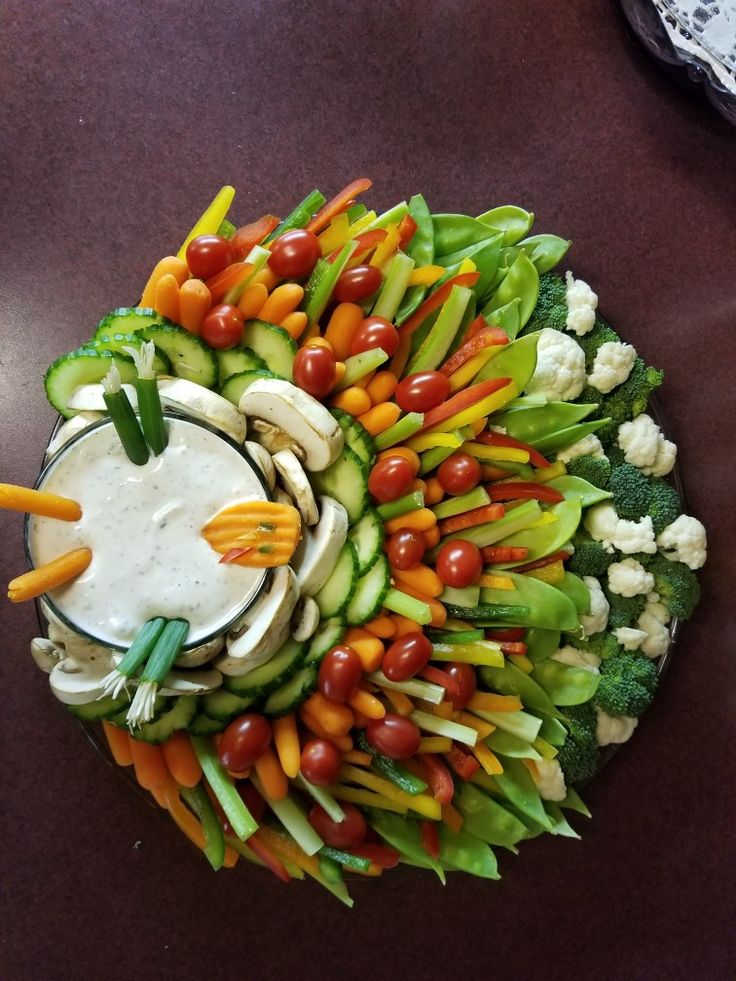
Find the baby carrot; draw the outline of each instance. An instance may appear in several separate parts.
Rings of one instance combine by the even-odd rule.
[[[396,627],[389,616],[379,616],[365,625],[365,630],[381,639],[390,639],[396,634]]]
[[[265,286],[261,283],[254,283],[245,289],[237,305],[246,320],[251,319],[256,317],[258,312],[266,301],[268,296],[268,292]]]
[[[278,284],[280,280],[280,277],[274,273],[268,265],[266,265],[253,277],[253,282],[264,285],[269,292],[273,290]]]
[[[378,637],[372,637],[357,639],[349,642],[348,646],[356,652],[360,659],[362,668],[364,672],[372,672],[378,670],[382,661],[384,652],[384,646],[382,642]]]
[[[399,637],[403,636],[408,633],[419,632],[423,632],[423,627],[418,623],[408,618],[396,614],[392,614],[391,617],[396,626],[396,636]]]
[[[266,794],[271,800],[282,800],[288,795],[288,781],[280,762],[275,752],[269,746],[255,763],[255,770]]]
[[[440,502],[444,497],[445,492],[437,477],[430,477],[425,481],[426,485],[425,494],[425,504],[430,506]]]
[[[420,562],[415,567],[405,570],[391,569],[392,575],[398,584],[398,588],[402,589],[407,585],[432,598],[436,598],[440,596],[444,588],[440,579],[434,570]]]
[[[203,281],[198,279],[189,279],[181,286],[179,292],[179,323],[186,329],[195,334],[199,334],[202,322],[212,305],[211,295],[209,289]]]
[[[180,315],[179,292],[179,284],[173,274],[165,274],[156,282],[153,307],[160,315],[178,323]]]
[[[302,311],[294,311],[285,316],[279,323],[279,326],[286,330],[294,340],[298,340],[303,334],[308,322],[307,314]]]
[[[365,390],[356,386],[352,386],[334,396],[331,401],[331,405],[357,417],[370,409],[371,405],[371,401],[369,396]]]
[[[366,389],[374,405],[388,401],[393,395],[399,381],[391,371],[378,371],[371,380]]]
[[[436,525],[426,530],[421,533],[427,548],[433,548],[438,544],[441,536],[440,535],[439,527]]]
[[[296,726],[295,715],[291,714],[273,720],[272,726],[274,742],[280,763],[287,777],[294,779],[300,771],[300,746]]]
[[[192,746],[188,735],[182,731],[177,731],[165,742],[161,746],[165,762],[171,774],[179,785],[190,788],[198,784],[202,775],[201,767]]]
[[[417,453],[405,446],[396,446],[383,451],[377,455],[377,463],[389,457],[399,456],[409,461],[414,469],[415,476],[420,468],[420,459]]]
[[[325,331],[325,336],[331,343],[338,359],[344,361],[349,355],[353,336],[364,319],[363,309],[355,303],[340,303],[335,308],[331,316]]]
[[[303,287],[295,283],[285,283],[275,288],[271,293],[258,314],[258,318],[274,324],[279,324],[287,316],[296,310],[301,302],[304,295]]]
[[[303,342],[303,346],[308,347],[312,346],[317,347],[324,347],[332,353],[334,353],[331,342],[324,337],[317,335],[307,339]]]
[[[378,699],[360,686],[355,693],[349,698],[349,705],[356,711],[361,713],[369,719],[379,719],[384,717],[386,713],[385,707]]]
[[[78,502],[58,495],[10,484],[0,483],[0,509],[4,509],[25,512],[32,514],[41,515],[67,521],[78,521],[82,515],[82,510]]]
[[[158,262],[150,276],[144,289],[139,305],[148,308],[154,307],[156,287],[159,280],[165,275],[173,275],[178,285],[182,285],[189,276],[188,266],[182,257],[167,256]]]
[[[392,519],[385,523],[385,532],[390,535],[401,529],[408,529],[420,531],[426,531],[436,525],[436,517],[432,511],[427,508],[423,508]]]
[[[103,719],[103,727],[110,751],[117,765],[122,766],[128,766],[133,764],[133,756],[131,746],[131,741],[127,730],[113,725]]]
[[[353,724],[353,714],[347,706],[331,702],[318,692],[314,692],[304,703],[305,708],[319,723],[325,731],[335,736],[343,736],[348,734]]]
[[[337,361],[335,367],[335,380],[333,388],[339,385],[342,381],[345,375],[346,371],[346,364],[342,361]]]
[[[87,548],[78,548],[62,555],[55,559],[12,580],[8,586],[8,598],[13,602],[21,602],[34,598],[62,585],[79,575],[87,568],[92,559],[92,551]]]
[[[374,406],[363,414],[359,416],[358,420],[372,436],[376,436],[396,423],[401,413],[399,406],[392,402],[384,401]],[[366,390],[370,398],[370,383]]]
[[[300,711],[300,716],[305,726],[315,735],[328,741],[333,743],[342,752],[349,752],[353,747],[353,741],[349,735],[343,736],[335,736],[327,732],[316,718],[303,705]]]
[[[136,779],[143,788],[148,790],[165,784],[169,778],[169,774],[161,747],[131,738],[130,742]]]

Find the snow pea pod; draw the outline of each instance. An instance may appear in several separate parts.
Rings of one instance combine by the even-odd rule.
[[[556,520],[548,524],[524,529],[504,539],[502,544],[514,547],[519,546],[527,548],[527,556],[520,562],[502,564],[494,568],[507,569],[543,558],[561,549],[572,537],[580,523],[582,511],[580,502],[577,498],[560,502],[548,508],[547,513],[555,515]]]
[[[539,333],[532,333],[516,340],[505,346],[502,351],[490,360],[476,376],[475,382],[483,381],[488,379],[508,377],[513,379],[517,387],[518,391],[522,391],[528,383],[534,372],[537,360],[537,345],[539,337]],[[506,425],[500,421],[497,425]]]
[[[523,405],[519,407],[508,407],[501,413],[494,416],[494,424],[504,427],[510,436],[527,444],[566,429],[581,421],[597,408],[596,404],[576,404],[558,401],[550,401],[540,405],[536,404]],[[518,344],[525,338],[520,338],[513,344]],[[530,338],[536,335],[525,335]]]
[[[438,286],[459,274],[461,264],[467,259],[472,260],[481,275],[479,279],[472,289],[477,297],[482,297],[492,282],[497,270],[501,253],[501,236],[498,234],[490,238],[448,255],[435,257],[435,262],[447,269],[444,275],[438,282]]]
[[[399,851],[409,864],[433,870],[444,884],[445,880],[444,871],[440,863],[432,859],[423,847],[418,822],[397,814],[372,808],[369,811],[371,826],[380,836]]]
[[[488,588],[481,589],[481,604],[502,606],[510,604],[527,607],[527,612],[511,625],[524,626],[537,626],[549,629],[570,632],[579,629],[578,615],[574,603],[558,589],[537,579],[507,571],[505,576],[511,579],[515,587],[513,591]]]
[[[519,309],[521,301],[518,297],[508,303],[489,312],[485,305],[481,312],[488,325],[500,327],[507,335],[512,342],[515,339],[521,327]]]
[[[477,217],[477,221],[504,233],[504,245],[514,245],[522,239],[530,229],[534,221],[534,213],[529,212],[517,206],[507,205],[494,208]]]
[[[434,237],[434,253],[436,257],[447,256],[482,242],[498,234],[496,230],[469,216],[460,214],[443,213],[431,215]]]
[[[522,762],[512,758],[503,760],[504,772],[494,777],[495,782],[501,792],[521,815],[546,829],[550,828],[551,822],[546,813],[539,793],[528,771]]]
[[[536,304],[539,290],[539,275],[532,261],[521,251],[514,261],[504,279],[487,301],[493,308],[505,305],[518,296],[521,301],[519,312],[522,326],[526,324],[533,311]]]
[[[496,801],[472,783],[462,782],[461,787],[455,799],[455,804],[464,816],[464,829],[491,845],[504,847],[516,852],[514,846],[526,836],[526,829],[522,822]]]
[[[532,676],[547,693],[555,705],[564,706],[581,704],[592,698],[598,687],[600,676],[586,669],[570,666],[549,658],[534,665]]]
[[[527,645],[527,657],[534,662],[545,659],[555,652],[560,647],[560,631],[556,630],[552,630],[536,627],[532,627],[527,632],[525,638]]]
[[[545,811],[552,822],[552,826],[550,830],[552,834],[571,838],[580,839],[580,835],[571,827],[559,806],[553,802],[545,801],[544,803]]]
[[[550,234],[540,234],[520,240],[515,247],[526,254],[535,266],[540,275],[551,270],[562,260],[572,243],[556,235]]]
[[[577,792],[572,788],[568,788],[566,798],[559,803],[560,808],[567,809],[577,812],[588,818],[591,818],[591,812],[582,800]]]
[[[566,594],[574,603],[579,615],[585,615],[589,613],[590,609],[590,591],[583,580],[572,573],[566,572],[564,578],[561,582],[556,583],[556,587]]]
[[[405,250],[407,255],[414,260],[417,268],[432,264],[434,259],[434,233],[431,215],[427,204],[422,194],[412,196],[409,202],[409,214],[415,222],[417,227]],[[423,300],[427,292],[427,287],[421,286],[410,286],[405,293],[395,319],[395,324],[400,325],[414,313]]]
[[[540,712],[538,715],[541,725],[539,731],[539,737],[554,746],[559,747],[563,745],[568,734],[567,729],[558,718]]]
[[[556,452],[569,446],[610,423],[610,418],[603,418],[582,423],[551,433],[544,437],[528,441],[532,446],[545,456]]]
[[[518,696],[526,707],[553,715],[557,714],[554,703],[541,685],[529,675],[522,671],[507,659],[506,663],[502,668],[484,666],[478,670],[483,683],[491,690],[504,694]]]
[[[439,829],[440,851],[440,860],[447,868],[466,872],[477,877],[492,879],[500,879],[495,856],[490,847],[483,841],[463,828],[455,833],[444,825],[440,825]]]
[[[613,496],[610,492],[598,488],[582,478],[571,475],[564,475],[547,483],[546,485],[560,492],[566,500],[579,500],[582,507],[586,508]]]
[[[537,761],[543,759],[531,743],[513,734],[497,728],[486,740],[488,746],[494,753],[516,758],[523,758]]]

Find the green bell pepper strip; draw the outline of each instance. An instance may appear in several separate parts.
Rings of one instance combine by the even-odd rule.
[[[507,756],[515,758],[530,759],[536,761],[543,759],[541,754],[534,748],[533,744],[511,733],[497,728],[485,741],[492,751],[498,755]]]
[[[482,667],[479,673],[485,687],[491,690],[510,695],[517,695],[525,707],[555,715],[559,715],[553,701],[548,693],[537,681],[515,666],[508,658],[506,664],[502,667]]]
[[[409,202],[409,214],[415,222],[417,227],[405,250],[406,254],[414,260],[416,267],[420,267],[432,264],[434,259],[434,237],[432,221],[428,206],[422,195],[414,195]],[[427,292],[427,287],[421,286],[410,286],[405,293],[395,317],[394,321],[398,327],[418,309]]]
[[[545,811],[552,822],[552,827],[550,830],[553,835],[568,837],[580,840],[580,835],[572,828],[558,804],[550,801],[545,801],[544,804]]]
[[[431,508],[439,520],[458,515],[490,503],[490,496],[481,484],[469,491],[460,495],[442,501]]]
[[[521,329],[520,310],[521,301],[518,297],[500,307],[489,310],[488,308],[490,304],[486,304],[480,312],[489,326],[497,326],[504,330],[510,341],[514,340]]]
[[[566,572],[563,580],[554,585],[571,599],[575,605],[578,612],[579,616],[586,615],[590,612],[590,591],[584,581],[579,577],[572,573]]]
[[[470,644],[484,639],[484,630],[468,630],[462,629],[456,630],[435,630],[431,629],[426,632],[432,643],[443,644]]]
[[[491,605],[518,604],[528,609],[522,621],[507,624],[517,626],[539,626],[547,629],[573,632],[579,629],[579,619],[574,603],[564,594],[553,586],[535,578],[507,571],[504,575],[511,579],[514,585],[514,591],[486,588],[481,588],[481,603]]]
[[[447,213],[431,214],[434,240],[434,254],[437,261],[447,256],[452,256],[470,247],[484,242],[498,234],[497,230],[489,227],[476,219],[466,215]],[[442,265],[449,265],[445,261]]]
[[[457,792],[454,803],[464,818],[463,829],[491,845],[503,847],[516,852],[516,844],[526,837],[526,826],[508,810],[473,783],[463,781]]]
[[[610,423],[612,419],[606,418],[593,420],[575,425],[568,428],[560,430],[542,438],[529,442],[533,447],[546,456],[558,452]]]
[[[473,609],[444,602],[448,616],[460,619],[470,620],[486,626],[496,626],[519,625],[528,615],[529,611],[527,607],[522,606],[480,604],[477,608]]]
[[[328,859],[340,866],[358,872],[365,873],[370,867],[371,863],[369,859],[354,855],[348,852],[328,846],[324,846],[319,852],[320,862],[324,858]]]
[[[377,510],[382,520],[387,521],[404,515],[420,509],[424,507],[424,496],[422,490],[417,490],[397,499],[378,506]]]
[[[556,235],[550,234],[540,234],[526,238],[516,244],[517,249],[524,252],[534,264],[540,276],[554,268],[564,257],[572,243]]]
[[[575,789],[568,787],[565,799],[559,803],[560,808],[572,810],[588,818],[591,818],[591,812],[582,800]]]
[[[513,567],[533,562],[559,551],[572,538],[580,523],[582,511],[580,501],[576,499],[561,501],[545,509],[547,514],[555,515],[556,521],[538,527],[526,528],[503,539],[504,546],[527,548],[526,557],[520,561],[494,565],[494,569],[509,571]],[[513,514],[515,509],[508,513]]]
[[[504,760],[504,773],[493,776],[500,791],[518,811],[522,816],[531,820],[549,831],[552,823],[546,813],[539,793],[528,771],[522,762],[516,759],[511,758]]]
[[[367,739],[364,730],[358,730],[358,743],[361,749],[373,756],[372,765],[373,769],[410,795],[415,796],[424,792],[429,788],[426,783],[411,773],[397,761],[377,752]]]
[[[336,884],[343,881],[342,870],[341,865],[330,855],[326,854],[321,850],[318,854],[318,861],[319,871],[326,881],[332,884]]]
[[[326,203],[326,199],[320,191],[315,189],[308,194],[303,201],[298,204],[264,240],[263,245],[267,244],[291,229],[304,228],[309,222],[313,216]]]
[[[559,630],[555,630],[536,627],[531,627],[526,631],[525,641],[527,645],[527,649],[526,656],[534,662],[547,658],[559,648],[561,636]]]
[[[525,210],[517,206],[506,205],[494,208],[478,216],[478,221],[502,233],[504,237],[503,244],[507,246],[513,245],[523,239],[534,223],[534,213]]]
[[[179,792],[185,802],[197,817],[201,824],[205,839],[204,853],[213,869],[217,870],[222,867],[225,856],[225,841],[221,823],[201,782],[193,788],[180,787]]]
[[[507,405],[502,412],[494,415],[493,423],[504,428],[508,436],[530,445],[533,440],[537,440],[573,426],[591,414],[597,407],[596,403],[576,404],[559,401],[540,401],[526,398],[515,400]]]
[[[443,360],[459,328],[464,313],[472,294],[470,289],[454,285],[434,325],[408,364],[405,375],[435,369]]]
[[[219,762],[214,744],[209,737],[190,736],[191,741],[206,780],[219,802],[233,830],[238,838],[244,841],[257,830],[258,826],[239,794],[232,780]]]
[[[512,712],[488,712],[484,710],[474,709],[473,712],[481,718],[494,724],[497,728],[532,744],[539,734],[543,724],[541,719],[530,713],[520,710]]]
[[[433,859],[424,849],[421,842],[421,834],[418,821],[391,812],[374,809],[369,809],[369,824],[378,835],[399,851],[407,863],[435,871],[441,882],[445,884],[445,875],[441,864]]]
[[[405,415],[394,424],[374,438],[376,448],[379,452],[406,440],[416,433],[422,427],[424,420],[424,413],[410,412]]]
[[[531,676],[548,695],[556,706],[570,706],[582,704],[590,700],[595,695],[601,676],[588,670],[568,665],[549,658],[535,664]]]
[[[357,240],[349,240],[342,248],[335,259],[331,264],[322,259],[318,261],[306,285],[302,309],[306,312],[310,326],[317,322],[326,308],[338,279],[358,246]]]
[[[378,368],[388,360],[388,354],[381,348],[373,348],[345,359],[345,372],[339,384],[335,386],[335,391],[340,392],[352,386],[359,380]]]
[[[392,323],[408,286],[408,281],[415,265],[414,259],[402,252],[397,252],[391,262],[379,294],[371,312],[372,316],[380,316]]]
[[[523,391],[534,373],[537,361],[537,347],[539,336],[538,332],[518,338],[507,345],[496,355],[489,360],[480,371],[473,381],[478,382],[493,378],[511,377],[516,384],[519,391]],[[494,417],[494,424],[503,425],[497,422]]]
[[[547,486],[556,490],[567,500],[578,499],[584,509],[613,496],[610,492],[600,489],[582,478],[567,474],[546,483]]]
[[[495,856],[488,844],[472,834],[464,827],[456,833],[451,832],[444,824],[439,827],[440,851],[440,861],[448,868],[466,872],[476,877],[496,880],[500,879]]]

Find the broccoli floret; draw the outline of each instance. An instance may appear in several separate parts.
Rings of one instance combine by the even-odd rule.
[[[681,503],[676,490],[666,481],[661,478],[649,478],[634,466],[625,462],[612,468],[609,487],[613,495],[613,504],[620,517],[632,520],[637,520],[647,515],[651,517],[655,534],[659,533],[682,513]]]
[[[604,586],[604,593],[609,602],[609,610],[608,629],[612,631],[621,627],[632,627],[644,609],[646,597],[642,595],[627,597],[612,593]]]
[[[675,488],[665,480],[661,478],[649,478],[650,498],[647,512],[652,518],[655,535],[660,534],[666,526],[676,520],[682,513],[682,505],[678,494]]]
[[[574,459],[566,464],[568,474],[579,477],[604,490],[608,490],[611,468],[608,458],[604,457],[583,456]]]
[[[601,399],[597,410],[593,413],[593,417],[603,418],[610,417],[611,422],[596,433],[605,446],[613,442],[620,424],[632,419],[646,411],[649,397],[652,391],[663,382],[663,371],[648,365],[637,356],[628,379]]]
[[[658,552],[646,566],[654,577],[654,591],[660,596],[660,600],[672,616],[685,620],[691,617],[700,599],[700,585],[694,572],[685,563],[669,560]]]
[[[547,272],[540,277],[538,298],[532,315],[521,333],[526,334],[540,330],[546,327],[561,331],[565,330],[568,309],[566,298],[566,283],[557,273]]]
[[[595,704],[609,715],[639,716],[647,709],[657,688],[658,676],[655,664],[645,656],[634,652],[623,652],[602,662],[600,670],[601,674],[600,682],[594,700]]]
[[[596,714],[593,705],[589,702],[581,705],[567,707],[565,711],[567,727],[569,733],[559,751],[557,758],[562,768],[566,781],[571,784],[579,783],[591,778],[598,768],[600,755],[596,740]]]
[[[581,640],[575,640],[575,646],[582,650],[595,655],[604,660],[621,653],[623,649],[613,634],[604,631],[585,637]]]
[[[567,566],[569,571],[581,577],[586,576],[598,577],[604,574],[612,562],[616,561],[616,553],[606,551],[601,542],[597,541],[583,534],[574,536],[573,543],[575,551],[568,561]]]

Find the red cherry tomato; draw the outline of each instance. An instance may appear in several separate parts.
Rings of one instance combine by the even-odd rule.
[[[341,754],[334,744],[324,739],[312,739],[304,746],[301,756],[300,769],[305,779],[316,786],[329,786],[336,782],[342,762]]]
[[[302,279],[309,276],[321,255],[321,246],[315,234],[305,229],[296,229],[284,233],[270,245],[271,253],[268,264],[272,271],[283,278],[294,279]]]
[[[437,371],[426,371],[413,374],[401,381],[395,390],[395,398],[400,408],[406,412],[425,412],[436,407],[446,400],[450,391],[450,383],[448,377]]]
[[[382,503],[394,500],[402,496],[408,492],[414,479],[414,471],[410,462],[403,457],[397,456],[388,456],[374,465],[369,475],[368,486],[371,495],[377,500]]]
[[[204,341],[215,349],[223,349],[235,346],[242,338],[244,323],[243,315],[237,307],[230,304],[219,304],[211,309],[203,321],[201,329],[201,335]]]
[[[340,803],[346,817],[339,823],[334,821],[320,805],[315,805],[310,812],[309,821],[314,829],[328,846],[335,848],[348,848],[361,844],[365,838],[368,830],[366,820],[363,814],[355,805],[348,803]]]
[[[340,302],[359,302],[373,295],[381,286],[383,279],[382,273],[378,268],[368,265],[359,265],[343,272],[338,279],[333,292],[334,299]]]
[[[410,632],[395,640],[385,652],[382,662],[382,671],[389,680],[395,682],[401,682],[413,677],[427,665],[432,654],[432,644],[424,634],[419,632]]]
[[[475,693],[477,685],[476,673],[474,669],[471,665],[462,663],[451,662],[445,666],[444,670],[456,683],[460,692],[460,699],[449,697],[455,711],[459,711],[465,708],[469,703]]]
[[[408,529],[403,529],[392,534],[388,541],[387,552],[390,565],[394,568],[401,571],[412,568],[422,561],[426,548],[426,544],[422,535],[418,532]]]
[[[371,316],[364,319],[362,323],[353,336],[350,349],[350,356],[377,348],[383,349],[388,356],[392,357],[398,348],[399,336],[397,329],[387,319],[377,316]]]
[[[417,726],[409,719],[394,713],[387,713],[383,718],[371,720],[366,728],[366,737],[371,746],[384,755],[397,760],[406,759],[414,755],[419,748],[420,732]]]
[[[468,541],[460,539],[451,541],[442,546],[437,556],[436,565],[436,572],[443,583],[447,586],[461,588],[471,585],[478,579],[482,571],[482,558],[479,548],[474,544]]]
[[[188,245],[186,251],[186,260],[189,270],[193,277],[205,280],[214,276],[223,270],[234,261],[232,246],[229,241],[221,236],[212,234],[206,234],[195,237]]]
[[[218,745],[218,757],[224,767],[233,772],[240,773],[253,765],[270,744],[272,735],[270,723],[264,716],[257,714],[245,714],[232,722],[224,731]]]
[[[441,463],[437,472],[437,478],[445,491],[450,494],[455,495],[466,493],[477,485],[481,478],[481,467],[477,459],[465,453],[454,453]]]
[[[336,373],[336,360],[332,351],[323,346],[309,345],[298,350],[295,356],[293,364],[293,376],[295,384],[316,398],[320,399],[326,396],[331,390],[335,383]]]
[[[331,702],[340,703],[346,703],[357,689],[362,676],[362,665],[358,654],[350,647],[341,645],[330,650],[321,662],[318,677],[318,687],[321,694]]]

